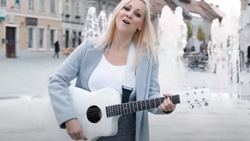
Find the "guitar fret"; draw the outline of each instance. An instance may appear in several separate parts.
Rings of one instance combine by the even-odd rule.
[[[106,110],[107,117],[109,117],[109,110],[108,109],[109,107],[107,105]]]
[[[139,111],[146,110],[154,108],[156,108],[164,101],[165,97],[161,97],[163,98],[156,98],[148,100],[141,101],[137,101],[125,103],[109,106],[106,107],[106,111],[107,117],[115,116],[120,115],[124,115],[132,113]],[[179,98],[178,96],[176,96],[174,97],[169,98],[177,103],[180,103]]]
[[[114,108],[115,107],[111,106],[111,115],[114,116]]]
[[[133,108],[133,112],[137,111],[135,110],[134,101],[132,104]]]
[[[114,106],[114,111],[115,117],[117,114],[117,108],[115,104]]]
[[[142,102],[139,102],[140,106],[140,111],[143,110],[142,106],[143,108],[142,103]]]
[[[116,115],[118,115],[119,114],[118,105],[115,105],[116,109]]]
[[[114,105],[115,109],[115,116],[119,114],[118,113],[117,105]]]
[[[136,102],[134,102],[135,106],[135,108],[136,110],[134,111],[138,111],[138,106]]]
[[[151,109],[151,105],[150,100],[147,100],[147,109]]]
[[[116,115],[119,115],[119,109],[118,105],[114,105],[116,106]]]
[[[118,111],[119,115],[122,115],[121,106],[122,105],[118,105],[118,109],[119,113]]]
[[[130,112],[130,109],[129,104],[128,102],[127,105],[128,113],[127,114],[131,113]]]
[[[111,115],[111,110],[110,106],[108,107],[109,113],[108,111],[110,117]]]
[[[144,110],[144,108],[145,102],[143,101],[141,102],[142,106],[142,110]]]
[[[158,98],[159,102],[158,105],[160,105],[162,103],[160,98]]]
[[[133,111],[131,104],[132,103],[129,103],[130,111],[131,114]]]
[[[127,114],[127,111],[126,104],[123,104],[124,108],[124,114]]]
[[[131,108],[130,103],[128,103],[129,111],[130,114],[131,112]]]
[[[137,109],[136,111],[139,111],[138,102],[135,102]]]
[[[114,116],[116,116],[116,107],[117,106],[113,105],[114,112]]]
[[[155,98],[154,101],[155,109],[157,107],[156,104]]]

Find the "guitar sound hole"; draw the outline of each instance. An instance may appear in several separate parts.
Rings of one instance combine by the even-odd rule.
[[[100,108],[96,106],[91,106],[87,111],[87,117],[89,121],[93,123],[97,123],[99,120],[100,122],[100,120],[102,116]]]

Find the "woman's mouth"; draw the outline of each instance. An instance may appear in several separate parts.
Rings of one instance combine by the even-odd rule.
[[[122,20],[125,24],[129,24],[131,23],[127,20]]]

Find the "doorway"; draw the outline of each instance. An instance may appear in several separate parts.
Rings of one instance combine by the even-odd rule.
[[[16,35],[16,28],[14,27],[6,27],[6,57],[9,58],[16,58],[16,37],[15,39]]]

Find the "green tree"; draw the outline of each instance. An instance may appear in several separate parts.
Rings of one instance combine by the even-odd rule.
[[[200,25],[198,28],[197,36],[196,34],[198,40],[200,41],[204,41],[205,39],[205,33],[203,31],[202,27]]]
[[[188,22],[186,22],[187,30],[187,39],[189,39],[193,36],[193,32],[191,26],[192,25]]]

